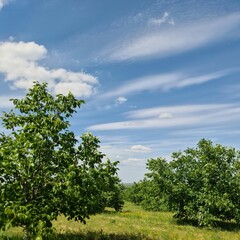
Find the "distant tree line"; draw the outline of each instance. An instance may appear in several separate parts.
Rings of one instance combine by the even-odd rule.
[[[152,159],[148,160],[147,165],[148,172],[143,180],[126,189],[125,194],[125,198],[130,201],[142,206],[144,209],[154,211],[171,211],[176,212],[174,216],[178,219],[196,220],[200,226],[211,225],[214,220],[233,220],[240,224],[240,152],[230,147],[226,147],[219,144],[215,145],[209,140],[201,139],[195,148],[189,148],[182,152],[176,152],[172,154],[172,161],[168,162],[163,158]]]

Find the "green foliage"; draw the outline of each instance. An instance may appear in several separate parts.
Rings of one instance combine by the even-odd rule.
[[[171,209],[169,198],[171,191],[172,182],[171,181],[171,171],[168,164],[165,159],[161,158],[155,159],[149,159],[147,163],[147,168],[150,172],[146,174],[146,176],[143,180],[133,184],[133,185],[125,190],[125,196],[126,200],[127,200],[143,207],[143,209],[151,211],[166,211]]]
[[[116,172],[117,171],[116,164],[109,161],[105,163],[102,162],[104,155],[98,151],[99,145],[99,140],[90,133],[84,134],[81,138],[82,140],[80,145],[73,132],[68,130],[70,123],[66,120],[85,102],[78,100],[70,93],[66,96],[61,95],[53,96],[47,91],[47,84],[43,84],[35,83],[32,89],[30,89],[25,98],[20,100],[16,99],[12,100],[15,107],[15,111],[5,112],[2,117],[3,126],[11,133],[8,135],[1,133],[0,139],[0,228],[4,230],[12,226],[23,226],[26,232],[27,238],[32,239],[45,239],[50,237],[52,233],[52,220],[56,219],[59,214],[63,214],[69,219],[74,219],[85,223],[85,218],[88,218],[90,214],[94,214],[103,211],[106,205],[106,189],[114,190],[119,182]]]
[[[114,183],[112,183],[110,182],[108,187],[106,190],[106,195],[107,207],[109,207],[113,208],[117,211],[121,211],[123,207],[124,203],[123,198],[123,188],[124,188],[122,184],[121,184],[119,179],[117,178]]]
[[[143,207],[143,209],[151,211],[165,211],[169,209],[165,196],[158,185],[153,181],[146,178],[143,179],[143,180],[133,184],[132,186],[126,189],[125,190],[124,196],[126,200],[135,203],[135,204]]]
[[[142,192],[144,188],[142,185],[142,183],[144,180],[137,183],[135,181],[134,184],[128,187],[125,186],[124,191],[124,200],[134,203],[137,205],[141,205],[142,199],[143,201],[143,196]]]
[[[199,225],[207,225],[211,224],[213,219],[228,220],[234,220],[239,223],[240,221],[240,152],[232,148],[228,148],[220,145],[213,146],[212,142],[203,139],[198,144],[197,149],[189,148],[183,152],[173,153],[173,161],[169,163],[173,173],[172,191],[170,200],[176,211],[176,217],[181,218],[194,219],[198,220]]]
[[[150,159],[147,164],[148,172],[144,180],[134,184],[127,192],[128,200],[143,206],[146,210],[155,210],[170,209],[176,212],[175,217],[179,219],[196,219],[199,225],[211,225],[214,220],[233,220],[240,224],[240,152],[232,148],[228,148],[220,145],[213,145],[212,142],[202,139],[198,144],[196,148],[189,148],[182,152],[173,153],[171,163],[161,158]]]

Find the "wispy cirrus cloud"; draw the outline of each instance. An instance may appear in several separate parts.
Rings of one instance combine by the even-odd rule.
[[[102,95],[101,94],[101,98],[105,98],[114,97],[121,95],[127,95],[129,94],[158,89],[164,91],[170,90],[170,89],[187,87],[187,86],[200,84],[220,78],[232,72],[234,70],[228,69],[225,70],[219,71],[202,75],[189,75],[181,73],[176,73],[162,74],[147,76],[129,81],[128,83],[110,91]]]
[[[95,87],[98,83],[97,78],[89,74],[82,72],[73,72],[62,68],[54,69],[49,69],[42,64],[40,64],[40,61],[47,57],[47,49],[43,45],[39,45],[34,42],[0,42],[0,72],[5,76],[5,81],[9,83],[12,88],[19,89],[27,89],[33,85],[33,81],[47,82],[52,92],[56,93],[67,94],[70,90],[76,97],[88,97],[94,94],[96,90]]]
[[[224,88],[222,91],[224,94],[226,96],[230,98],[240,98],[240,84],[233,84],[231,85],[230,85]]]
[[[171,136],[178,137],[196,137],[201,138],[206,137],[210,138],[213,136],[229,136],[240,135],[240,130],[235,130],[228,128],[226,126],[221,128],[217,127],[213,127],[209,128],[210,127],[197,128],[181,130],[176,130],[170,133]]]
[[[231,104],[207,104],[203,105],[182,105],[170,106],[158,107],[143,109],[131,111],[127,112],[126,115],[128,118],[134,119],[138,119],[161,118],[162,115],[167,115],[172,116],[169,118],[176,118],[176,116],[185,116],[189,114],[193,115],[200,114],[200,115],[205,113],[208,112],[210,113],[215,111],[217,112],[223,110],[225,110],[231,107],[235,107],[235,105]]]
[[[149,24],[157,25],[158,26],[164,23],[165,23],[173,25],[175,24],[174,20],[171,16],[170,18],[170,14],[167,12],[165,12],[163,16],[160,18],[152,18],[149,20]]]
[[[112,48],[107,50],[105,54],[109,61],[120,61],[153,57],[163,57],[187,51],[216,42],[220,41],[229,37],[236,36],[237,34],[240,22],[240,13],[235,13],[226,16],[204,20],[201,20],[193,22],[180,24],[176,24],[171,28],[162,28],[150,30],[140,35],[136,32],[135,36],[130,35],[120,43]],[[156,24],[166,22],[167,16],[162,18],[149,20]]]
[[[147,159],[141,158],[135,158],[131,157],[129,158],[128,158],[125,160],[120,161],[120,165],[123,165],[130,166],[128,165],[132,166],[130,165],[135,166],[140,166],[138,165],[142,166],[145,166],[146,164]]]
[[[113,122],[89,126],[88,130],[100,131],[105,130],[133,129],[143,129],[166,128],[187,127],[206,126],[215,126],[227,123],[234,123],[239,122],[240,118],[240,105],[232,104],[207,104],[203,105],[189,105],[175,106],[154,108],[137,110],[129,112],[125,115],[133,120],[127,121]],[[171,115],[171,118],[160,118],[162,113]]]

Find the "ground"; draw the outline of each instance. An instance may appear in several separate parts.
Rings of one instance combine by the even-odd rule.
[[[239,226],[237,226],[233,223],[226,223],[221,226],[223,227],[211,228],[201,228],[186,224],[180,224],[175,221],[172,213],[164,212],[149,212],[142,210],[142,208],[126,202],[123,211],[119,213],[116,212],[112,209],[108,209],[102,214],[93,216],[88,220],[86,225],[73,221],[68,221],[62,216],[55,222],[53,224],[57,231],[56,239],[68,239],[75,240],[73,239],[92,240],[196,240],[194,239],[203,240],[240,240],[240,231]],[[1,235],[0,239],[16,240],[21,239],[22,235],[21,229],[15,228]]]

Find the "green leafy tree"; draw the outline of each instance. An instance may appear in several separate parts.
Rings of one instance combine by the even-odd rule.
[[[143,205],[141,204],[144,199],[145,193],[145,187],[146,179],[144,179],[138,182],[134,182],[134,184],[126,188],[125,187],[124,195],[124,199],[131,202],[135,203],[137,205]]]
[[[106,197],[106,190],[111,188],[114,192],[115,187],[119,182],[116,164],[109,161],[103,163],[103,154],[98,151],[100,141],[90,133],[84,134],[80,144],[72,131],[68,130],[70,124],[67,119],[85,102],[78,100],[70,93],[66,96],[61,95],[53,96],[47,91],[47,84],[35,83],[22,100],[12,99],[15,109],[2,115],[2,125],[11,133],[7,135],[2,133],[0,137],[0,229],[6,229],[12,226],[22,226],[25,230],[28,239],[46,239],[52,235],[52,220],[57,219],[58,214],[63,214],[69,219],[74,219],[83,222],[92,214],[103,211],[107,204]]]
[[[234,149],[223,146],[219,144],[215,145],[210,141],[203,139],[198,143],[197,148],[189,148],[182,152],[176,152],[172,154],[173,161],[167,162],[163,158],[151,159],[147,162],[147,167],[150,172],[146,174],[147,180],[151,186],[149,189],[156,189],[148,193],[148,199],[153,193],[154,199],[160,206],[164,201],[170,210],[176,211],[175,217],[181,219],[190,219],[197,220],[199,225],[209,225],[213,224],[214,220],[234,220],[240,224],[240,152]],[[157,203],[151,205],[154,201],[149,202],[150,210],[154,210],[154,207]],[[141,202],[144,202],[145,194],[141,194]]]
[[[150,201],[145,204],[146,205],[145,209],[149,208],[149,210],[161,211],[166,210],[170,210],[172,206],[170,201],[169,200],[170,197],[172,192],[172,182],[173,174],[170,167],[168,162],[163,158],[160,157],[156,159],[149,159],[147,163],[147,168],[149,172],[145,174],[150,186],[148,192],[148,197]]]
[[[107,185],[106,194],[106,196],[107,206],[113,208],[117,211],[121,211],[123,207],[124,203],[123,198],[123,194],[124,188],[119,179],[112,179],[116,182],[109,182],[109,185]]]
[[[152,176],[156,174],[156,169],[154,169],[155,163],[159,163],[155,159],[151,159],[147,164],[148,164],[147,168],[152,170],[154,172],[146,174],[146,177],[142,180],[134,184],[126,189],[124,194],[126,200],[134,203],[143,207],[143,209],[151,211],[164,211],[169,210],[167,198],[168,196],[162,189],[163,185],[159,185],[159,179],[155,177],[157,176]]]
[[[175,205],[176,217],[181,218],[194,219],[198,220],[199,225],[210,225],[214,219],[227,220],[234,220],[240,224],[240,152],[235,150],[234,148],[229,148],[218,144],[214,146],[211,141],[203,139],[198,144],[197,148],[189,148],[183,152],[173,153],[173,160],[170,165],[174,174],[173,183],[173,190],[171,196],[171,202]]]

